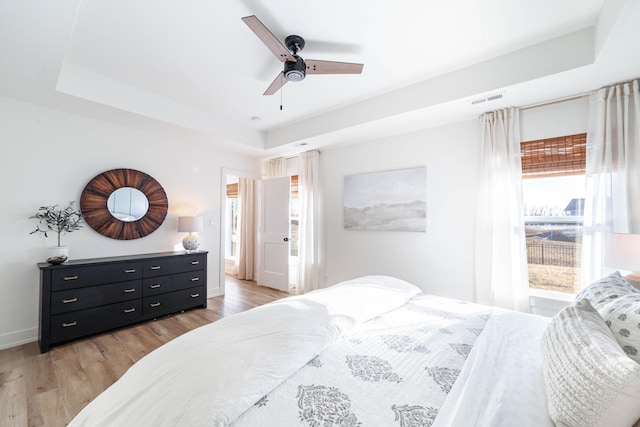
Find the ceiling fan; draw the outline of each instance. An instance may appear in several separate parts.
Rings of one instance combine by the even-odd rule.
[[[297,35],[286,36],[284,46],[254,14],[241,19],[274,54],[281,62],[284,62],[284,69],[271,84],[264,93],[264,95],[271,95],[278,91],[288,81],[296,82],[303,80],[307,74],[360,74],[363,68],[363,64],[308,59],[305,60],[297,54],[305,47],[305,42],[303,38]]]

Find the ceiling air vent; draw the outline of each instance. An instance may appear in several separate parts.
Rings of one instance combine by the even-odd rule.
[[[500,92],[500,93],[493,94],[470,100],[470,104],[473,105],[480,104],[486,102],[492,101],[503,98],[504,94],[504,92]]]

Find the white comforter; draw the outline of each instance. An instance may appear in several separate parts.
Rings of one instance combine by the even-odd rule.
[[[370,426],[427,427],[431,426],[474,345],[491,314],[491,308],[433,296],[418,295],[402,307],[354,328],[281,384],[233,423],[233,427],[277,426],[342,427]]]
[[[432,427],[554,427],[553,423],[549,417],[542,368],[541,337],[548,323],[548,318],[521,313],[501,310],[492,315],[470,354],[447,399],[442,406]]]
[[[181,336],[159,348],[136,363],[115,383],[79,413],[69,426],[226,426],[313,358],[348,330],[359,324],[403,305],[410,298],[421,290],[397,279],[372,277],[353,281],[297,297],[291,297],[232,316],[202,327]]]
[[[445,427],[552,426],[546,413],[546,400],[542,379],[539,341],[547,321],[541,317],[493,309],[485,306],[420,294],[419,288],[400,280],[382,276],[369,276],[301,296],[288,298],[223,319],[190,332],[166,344],[139,361],[119,380],[80,412],[69,426],[295,426],[356,426]]]

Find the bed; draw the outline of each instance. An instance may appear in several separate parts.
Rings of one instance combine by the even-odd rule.
[[[144,357],[76,416],[69,426],[370,426],[466,426],[529,426],[542,427],[558,425],[629,427],[640,418],[640,365],[618,341],[610,326],[595,307],[609,312],[611,303],[628,297],[627,308],[611,311],[620,318],[620,310],[635,310],[636,296],[640,314],[640,291],[628,285],[628,295],[621,292],[625,281],[619,275],[606,278],[583,291],[572,305],[552,319],[424,294],[420,289],[395,277],[365,276],[300,296],[293,296],[222,319],[182,335]]]

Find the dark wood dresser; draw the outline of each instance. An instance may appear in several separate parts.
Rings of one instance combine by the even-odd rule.
[[[171,252],[77,260],[73,260],[61,265],[39,263],[40,275],[40,320],[39,335],[40,351],[45,354],[51,346],[93,334],[197,307],[207,308],[207,251],[199,251],[190,254],[183,252]]]

